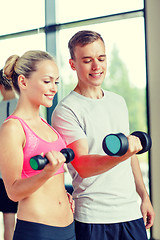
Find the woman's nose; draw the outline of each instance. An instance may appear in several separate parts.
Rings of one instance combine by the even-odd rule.
[[[53,84],[52,82],[51,91],[56,92],[57,92],[58,88],[55,82]]]

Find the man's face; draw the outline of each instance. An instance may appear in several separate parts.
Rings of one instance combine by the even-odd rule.
[[[82,47],[78,46],[76,46],[75,51],[75,59],[70,59],[70,62],[71,68],[77,72],[78,80],[81,85],[82,86],[89,87],[96,87],[101,86],[106,74],[107,63],[104,43],[99,39],[94,42]]]

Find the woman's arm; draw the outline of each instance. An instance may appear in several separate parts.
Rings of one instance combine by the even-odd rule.
[[[65,161],[64,157],[61,153],[57,152],[51,152],[47,154],[47,158],[49,159],[50,163],[46,165],[42,172],[34,176],[24,179],[21,178],[22,169],[23,165],[23,148],[25,144],[25,135],[22,127],[20,123],[16,121],[11,121],[9,120],[2,125],[0,129],[0,170],[5,184],[6,190],[10,199],[14,201],[19,201],[29,196],[43,185],[49,178],[53,176],[56,171],[60,168]]]

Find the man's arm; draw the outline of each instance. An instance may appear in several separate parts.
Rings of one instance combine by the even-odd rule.
[[[111,169],[117,165],[121,162],[126,160],[134,154],[142,149],[139,139],[134,136],[130,135],[128,138],[129,143],[129,147],[127,153],[124,155],[120,157],[112,157],[107,155],[103,155],[89,154],[88,156],[88,144],[87,139],[81,139],[74,142],[68,145],[69,148],[73,149],[75,156],[74,160],[71,163],[76,170],[82,178],[85,178],[97,175],[105,172]]]
[[[136,155],[133,155],[131,159],[131,164],[134,177],[136,186],[137,193],[138,193],[142,201],[141,206],[141,210],[143,217],[146,228],[147,229],[148,229],[152,226],[154,221],[155,215],[151,202],[144,183],[138,159]]]
[[[87,137],[83,129],[80,124],[79,120],[72,109],[61,104],[60,104],[52,114],[52,125],[60,134],[66,143],[67,146],[73,150],[75,154],[75,158],[71,163],[76,170],[82,178],[85,178],[97,175],[105,172],[111,169],[117,165],[121,162],[128,159],[134,154],[141,150],[142,148],[140,140],[136,137],[132,135],[128,136],[129,147],[127,153],[120,157],[113,157],[106,155],[89,154]],[[100,140],[103,141],[103,139]]]

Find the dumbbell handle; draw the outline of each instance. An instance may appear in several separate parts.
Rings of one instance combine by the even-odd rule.
[[[45,166],[45,165],[49,163],[49,161],[46,156],[44,157],[41,156],[41,155],[37,155],[33,157],[30,160],[30,165],[32,169],[37,170],[42,170]],[[60,151],[64,156],[66,159],[65,163],[67,163],[71,162],[74,158],[75,155],[74,154],[73,150],[69,148],[65,148]]]

